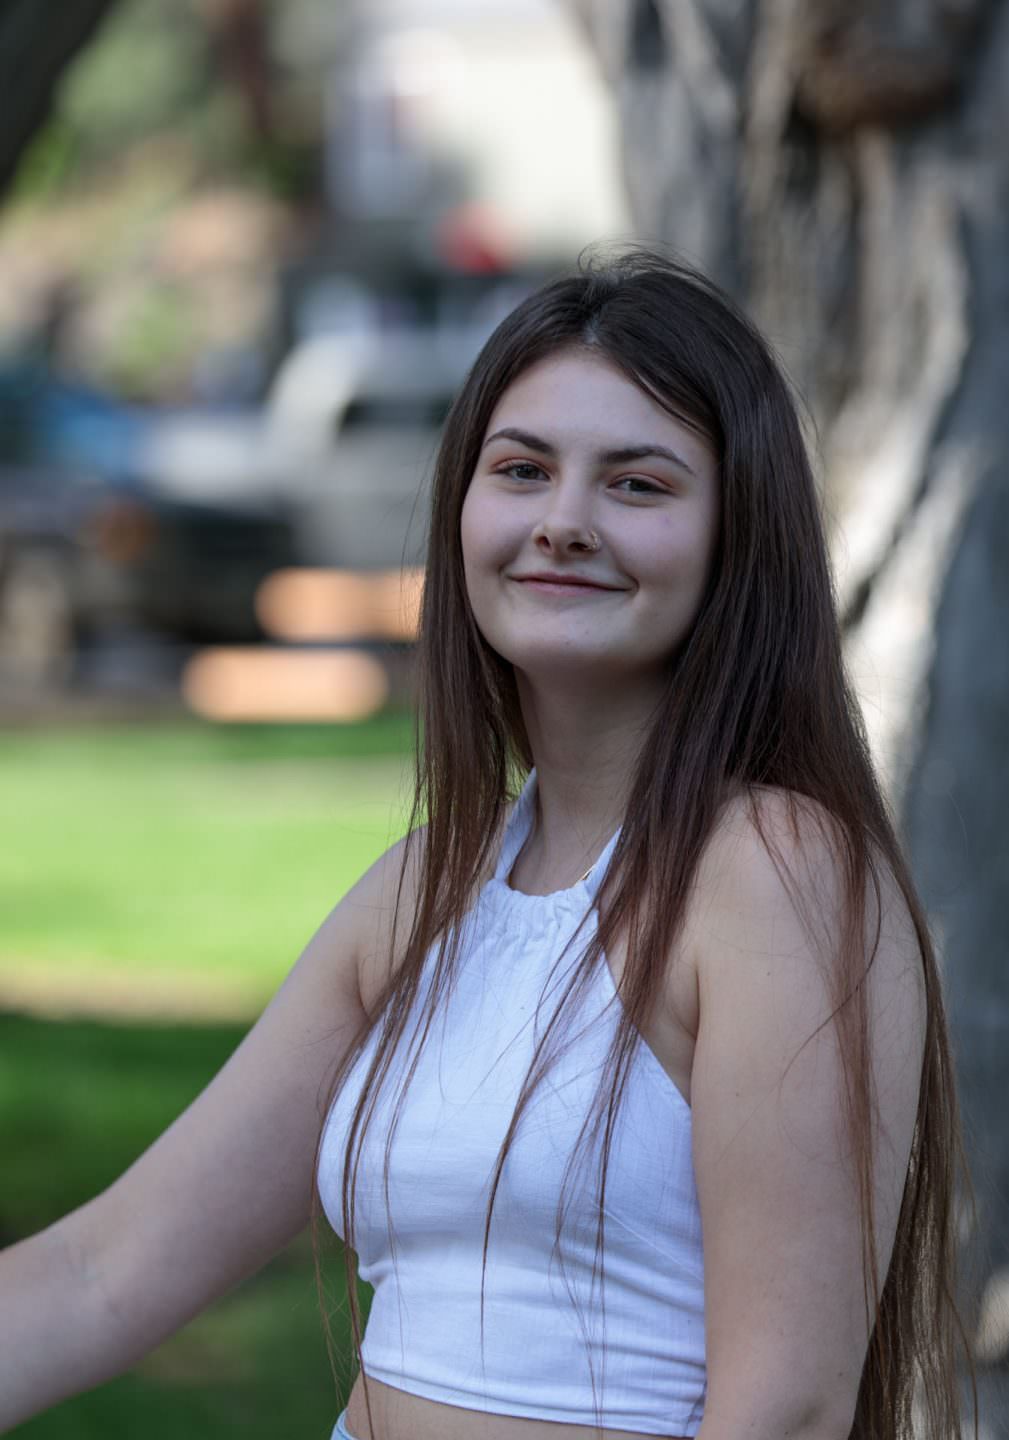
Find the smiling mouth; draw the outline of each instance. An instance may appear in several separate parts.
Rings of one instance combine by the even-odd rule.
[[[515,583],[548,593],[565,594],[579,594],[594,593],[598,594],[617,593],[618,587],[604,585],[574,577],[545,576],[535,575],[531,576],[516,576],[510,577]]]

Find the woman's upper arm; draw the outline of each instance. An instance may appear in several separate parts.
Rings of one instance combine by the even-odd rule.
[[[189,1107],[115,1183],[69,1219],[75,1244],[108,1309],[135,1333],[137,1352],[143,1353],[228,1289],[256,1270],[303,1228],[310,1214],[315,1155],[325,1100],[336,1067],[366,1020],[358,986],[359,953],[380,935],[401,847],[395,845],[337,905],[308,944],[269,1006],[217,1075]]]
[[[802,845],[790,838],[782,799],[763,799],[763,813],[801,890],[803,917],[742,805],[722,824],[701,864],[687,931],[699,980],[699,1020],[691,1083],[694,1155],[704,1247],[708,1396],[703,1436],[848,1435],[868,1339],[864,1315],[862,1244],[850,1142],[844,1118],[844,1084],[827,969],[831,958],[817,938],[835,934],[841,891],[832,852],[815,822],[801,827]],[[891,887],[884,899],[881,938],[867,988],[879,1134],[874,1153],[874,1193],[881,1278],[885,1273],[900,1203],[917,1105],[924,1017],[919,959],[904,907]]]

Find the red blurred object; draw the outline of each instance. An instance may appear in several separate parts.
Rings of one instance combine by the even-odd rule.
[[[501,221],[491,208],[483,204],[471,203],[452,210],[439,221],[435,233],[435,244],[439,256],[456,270],[472,274],[495,274],[508,270],[514,264],[514,249],[509,243]]]

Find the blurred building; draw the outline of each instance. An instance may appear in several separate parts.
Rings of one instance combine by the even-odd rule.
[[[556,0],[378,0],[358,11],[331,77],[327,107],[326,190],[333,214],[349,223],[395,227],[396,221],[426,230],[429,242],[478,264],[495,259],[522,260],[570,256],[590,241],[626,234],[628,219],[619,172],[618,143],[612,101],[572,15]]]

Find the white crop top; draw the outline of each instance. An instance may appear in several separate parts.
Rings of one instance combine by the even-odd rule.
[[[690,1108],[649,1047],[639,1040],[612,1139],[606,1192],[604,1328],[598,1274],[590,1296],[602,1137],[567,1179],[569,1208],[561,1232],[562,1270],[553,1251],[559,1190],[617,1024],[619,1000],[607,964],[600,963],[575,1010],[568,1008],[560,1020],[559,1056],[524,1113],[503,1170],[489,1235],[482,1352],[480,1338],[480,1293],[484,1222],[494,1163],[539,1037],[559,1002],[563,981],[594,934],[594,909],[558,972],[555,963],[598,890],[617,839],[614,835],[588,877],[567,890],[536,897],[512,890],[506,880],[533,823],[536,772],[531,774],[508,822],[497,867],[466,920],[455,988],[441,1001],[402,1109],[390,1156],[389,1197],[396,1244],[395,1266],[390,1251],[382,1174],[387,1130],[402,1076],[402,1045],[383,1086],[358,1173],[355,1220],[359,1273],[375,1290],[362,1348],[365,1375],[412,1394],[475,1411],[594,1425],[588,1342],[603,1427],[670,1436],[694,1436],[701,1422],[706,1389],[701,1228],[692,1164]],[[328,1218],[342,1235],[343,1152],[361,1083],[378,1041],[377,1025],[331,1108],[320,1154],[319,1191]],[[415,1035],[416,1008],[402,1039]]]

